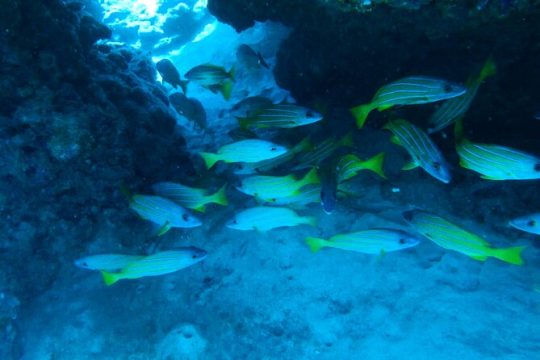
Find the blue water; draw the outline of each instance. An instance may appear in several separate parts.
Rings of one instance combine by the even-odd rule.
[[[429,136],[448,162],[452,179],[447,185],[421,169],[401,170],[410,157],[403,147],[390,142],[390,132],[381,128],[390,119],[405,118],[422,130],[442,102],[374,110],[361,130],[357,128],[348,108],[369,102],[380,86],[410,75],[432,76],[461,84],[478,72],[489,55],[497,65],[497,73],[483,82],[463,119],[466,137],[475,142],[507,146],[540,158],[539,33],[530,31],[540,19],[536,4],[524,11],[520,1],[478,1],[471,11],[434,25],[430,19],[399,32],[390,25],[407,23],[406,17],[435,5],[423,1],[365,2],[335,2],[335,23],[322,22],[312,29],[313,13],[304,3],[305,25],[299,26],[296,18],[279,12],[239,32],[211,14],[205,1],[110,0],[73,2],[38,2],[13,1],[6,10],[14,16],[0,16],[0,139],[0,233],[0,359],[166,359],[540,359],[540,235],[510,227],[510,219],[540,212],[539,180],[488,180],[459,165],[452,126]],[[351,133],[352,147],[336,147],[329,160],[351,153],[364,160],[384,151],[384,178],[365,170],[344,184],[331,211],[321,206],[317,189],[313,203],[287,206],[302,216],[316,218],[316,226],[281,227],[271,230],[237,230],[227,226],[244,211],[261,203],[236,189],[244,177],[236,164],[220,163],[207,170],[199,152],[216,152],[220,147],[243,138],[258,138],[291,147],[309,136],[312,145],[303,154],[315,152],[327,138],[331,144]],[[188,209],[203,225],[191,228],[173,228],[161,235],[165,225],[142,219],[130,206],[133,194],[153,195],[152,185],[165,180],[216,191],[226,183],[227,206],[209,204],[203,213]],[[99,271],[86,269],[76,260],[98,254],[150,255],[189,246],[206,251],[205,259],[164,275],[127,279],[106,287]],[[404,218],[403,212],[414,208],[430,212],[486,240],[494,248],[524,247],[521,266],[490,257],[481,261],[430,240]],[[250,133],[240,132],[233,106],[249,96],[264,96],[274,103],[293,103],[324,114],[323,121],[295,128],[257,129]],[[207,121],[204,127],[173,106],[170,95],[183,93],[156,71],[156,63],[168,58],[184,81],[189,70],[206,63],[234,71],[230,100],[191,80],[186,95],[201,104]],[[358,252],[327,248],[312,253],[305,241],[307,237],[324,238],[376,228],[406,231],[420,244],[397,251]],[[255,175],[304,175],[311,166],[297,170],[299,154],[287,164]],[[485,22],[477,29],[451,30],[457,17],[477,15]],[[236,55],[240,45],[247,44],[269,65],[248,64]],[[315,164],[324,186],[337,173],[334,161]],[[366,21],[333,41],[326,39],[357,15]],[[490,21],[510,31],[491,34]],[[389,26],[371,31],[367,25],[386,21]],[[353,46],[343,46],[356,35],[360,40]],[[290,14],[298,14],[298,7],[291,3]],[[396,45],[394,57],[386,41]],[[417,34],[429,26],[424,39]]]

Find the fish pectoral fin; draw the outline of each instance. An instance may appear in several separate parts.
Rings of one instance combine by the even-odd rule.
[[[200,205],[194,208],[193,209],[193,210],[203,213],[205,212],[205,205]]]
[[[482,175],[480,176],[482,179],[491,180],[501,180],[501,179],[493,177],[486,175]]]
[[[157,232],[157,236],[161,236],[168,232],[170,230],[171,226],[169,222],[168,221],[160,227]]]
[[[487,258],[487,256],[480,255],[477,255],[473,256],[469,256],[472,258],[479,261],[485,261]]]
[[[399,146],[403,146],[401,142],[397,136],[393,135],[390,137],[390,141],[394,144]]]
[[[419,164],[413,160],[411,160],[405,164],[402,168],[402,170],[408,171],[416,168],[420,165]]]

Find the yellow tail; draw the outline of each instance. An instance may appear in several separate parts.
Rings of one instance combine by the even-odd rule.
[[[321,248],[325,246],[325,244],[326,240],[320,238],[308,237],[305,240],[311,251],[315,253],[316,252],[320,250]]]
[[[211,196],[212,202],[223,206],[227,206],[228,205],[228,201],[226,196],[226,192],[225,192],[227,184],[225,184],[214,194]]]
[[[222,94],[225,100],[229,100],[231,96],[233,84],[233,82],[229,80],[230,81],[227,81],[223,82],[219,90]]]
[[[213,167],[215,163],[219,161],[220,159],[218,155],[213,153],[201,152],[200,153],[200,154],[204,161],[207,169],[209,169]]]
[[[119,275],[120,274],[105,272],[107,271],[101,271],[101,272],[104,282],[107,286],[111,286],[112,285],[118,281],[122,279],[121,278]]]
[[[478,82],[482,82],[487,78],[492,76],[496,74],[496,66],[492,58],[491,57],[486,60],[486,61],[480,73],[478,78]]]
[[[384,179],[387,179],[384,173],[383,168],[383,164],[385,156],[385,152],[381,152],[364,162],[362,162],[362,167],[363,167],[374,172]]]
[[[317,170],[314,166],[304,177],[300,182],[300,187],[298,188],[302,188],[304,186],[312,184],[319,184],[320,180],[317,173]]]
[[[521,256],[522,251],[525,249],[525,246],[520,246],[516,247],[507,248],[499,249],[493,249],[492,253],[491,255],[496,258],[500,260],[511,264],[518,265],[523,265],[524,262]]]
[[[354,107],[350,109],[350,111],[353,116],[356,120],[356,123],[358,128],[362,128],[364,125],[370,112],[373,110],[373,107],[370,102],[370,104],[366,104]]]

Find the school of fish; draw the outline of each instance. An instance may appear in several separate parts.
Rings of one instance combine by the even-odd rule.
[[[238,130],[226,141],[213,148],[194,154],[204,169],[199,181],[179,182],[175,179],[165,179],[161,182],[149,185],[153,194],[134,194],[124,185],[121,189],[134,213],[154,226],[154,235],[161,236],[174,228],[194,228],[204,225],[206,216],[222,205],[229,215],[224,227],[236,231],[269,232],[276,228],[308,226],[316,232],[320,214],[332,214],[342,199],[355,195],[353,179],[366,169],[378,182],[388,179],[384,171],[385,152],[359,153],[354,129],[345,134],[329,134],[326,138],[298,137],[296,142],[278,140],[276,133],[302,134],[301,130],[325,121],[325,111],[287,102],[276,103],[260,94],[243,99],[226,111],[238,120]],[[478,73],[472,75],[464,84],[424,75],[408,76],[381,86],[369,103],[352,106],[350,113],[358,128],[362,130],[372,110],[384,111],[396,106],[443,102],[429,119],[427,129],[411,120],[389,117],[382,129],[390,132],[389,141],[403,148],[411,159],[403,165],[402,170],[422,169],[436,181],[449,185],[456,171],[431,136],[454,123],[455,150],[462,168],[475,172],[484,180],[540,180],[540,157],[502,145],[477,143],[465,136],[464,118],[481,86],[487,79],[496,75],[495,62],[489,57]],[[315,234],[305,239],[306,247],[314,253],[325,247],[374,255],[403,250],[419,245],[424,238],[445,249],[458,252],[480,262],[492,257],[509,264],[522,265],[524,245],[494,247],[486,239],[468,230],[450,215],[441,215],[422,209],[412,208],[401,210],[403,226],[380,228],[358,228],[325,237]],[[270,66],[261,53],[243,43],[236,51],[237,64],[229,70],[213,64],[201,64],[188,71],[183,80],[173,63],[166,58],[155,64],[164,84],[169,84],[173,91],[169,96],[171,106],[180,114],[204,130],[208,125],[203,105],[198,100],[185,96],[191,83],[196,84],[229,100],[234,92],[235,66],[242,66],[250,71],[269,71]],[[101,272],[104,282],[111,285],[121,280],[169,274],[191,266],[201,261],[208,255],[205,250],[190,246],[145,254],[102,254],[88,255],[74,261],[77,267]],[[528,233],[540,235],[540,208],[537,213],[519,214],[508,222],[509,226]],[[245,203],[228,201],[231,196],[245,199]]]

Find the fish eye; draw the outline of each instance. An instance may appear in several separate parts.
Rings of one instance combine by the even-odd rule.
[[[453,89],[452,85],[448,83],[447,82],[444,86],[444,91],[447,93],[451,92]]]
[[[540,171],[540,163],[537,163],[534,168],[535,171]]]
[[[402,238],[399,239],[399,244],[405,244],[406,242],[406,240]]]
[[[527,223],[527,226],[532,227],[534,227],[536,224],[537,223],[533,220],[529,220]]]
[[[276,147],[272,147],[271,150],[271,151],[275,151],[278,149]]]
[[[88,267],[88,264],[86,262],[82,262],[81,265],[85,267]]]
[[[438,162],[434,162],[433,165],[433,166],[435,169],[436,170],[440,170],[441,166],[442,165]]]
[[[311,111],[307,111],[306,113],[306,117],[309,117],[310,118],[314,116],[314,113]]]
[[[189,215],[186,213],[185,212],[182,216],[182,218],[184,221],[188,221],[189,219]]]
[[[192,256],[192,259],[196,259],[197,257],[196,253],[195,255],[194,253]]]

